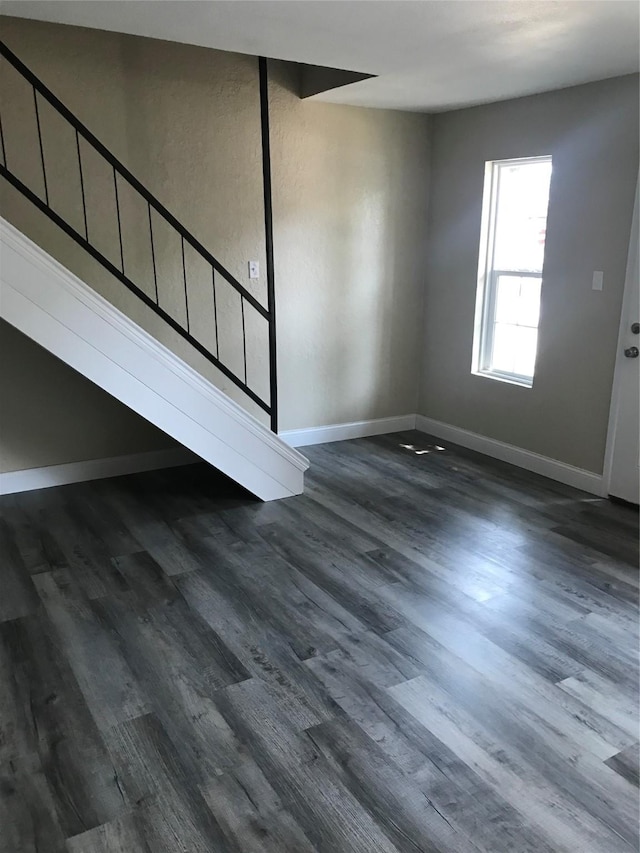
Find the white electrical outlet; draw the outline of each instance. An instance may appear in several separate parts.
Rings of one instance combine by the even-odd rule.
[[[594,271],[593,273],[592,286],[592,290],[597,291],[603,291],[603,271]]]
[[[259,261],[248,261],[249,279],[259,279]]]

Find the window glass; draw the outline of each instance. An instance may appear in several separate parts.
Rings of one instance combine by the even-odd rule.
[[[546,224],[551,168],[551,162],[537,162],[510,166],[500,165],[497,181],[497,203],[493,267],[497,270],[513,270],[542,271],[546,233]]]
[[[541,300],[548,205],[552,166],[551,157],[545,156],[523,160],[490,162],[486,164],[482,230],[483,236],[479,261],[473,372],[532,386],[535,368]]]

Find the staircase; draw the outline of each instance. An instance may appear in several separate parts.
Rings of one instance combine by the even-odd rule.
[[[22,163],[12,164],[10,144],[11,130],[3,115],[0,127],[0,174],[156,316],[166,328],[184,340],[251,404],[269,417],[271,430],[184,360],[8,222],[0,218],[0,316],[24,334],[261,499],[270,500],[302,493],[307,460],[277,436],[277,386],[275,356],[275,325],[272,259],[268,250],[267,305],[263,305],[187,230],[7,47],[0,42],[1,62],[33,93],[20,108],[34,110],[34,148],[39,154],[38,174],[26,174]],[[73,215],[63,214],[51,198],[50,189],[55,178],[56,163],[50,152],[61,143],[44,133],[41,112],[54,110],[72,140],[77,176]],[[102,235],[94,234],[93,222],[98,221],[86,188],[91,163],[110,173],[110,191],[99,200],[101,223],[112,211],[111,245],[106,245]],[[269,365],[268,394],[251,381],[251,356],[247,351],[247,325],[261,323],[268,329],[267,353],[257,361]],[[229,328],[240,331],[229,347]],[[261,81],[266,86],[266,70],[261,63]],[[203,312],[210,307],[211,315],[203,325]]]

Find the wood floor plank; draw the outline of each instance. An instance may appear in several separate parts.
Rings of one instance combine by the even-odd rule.
[[[136,608],[129,599],[102,599],[93,605],[101,621],[117,641],[121,653],[154,714],[170,740],[181,748],[183,762],[188,765],[195,780],[204,779],[234,765],[241,753],[241,746],[217,711],[213,698],[218,688],[249,678],[249,673],[216,633],[180,600],[165,607]]]
[[[482,727],[489,743],[493,738],[494,749],[506,751],[512,761],[523,761],[551,786],[561,791],[564,797],[578,804],[590,815],[599,814],[604,822],[615,824],[614,813],[619,810],[621,818],[615,830],[623,837],[627,827],[633,823],[636,807],[635,798],[625,785],[619,784],[600,760],[584,749],[581,740],[568,737],[567,731],[559,732],[548,722],[542,709],[525,705],[513,693],[510,702],[505,703],[503,694],[491,685],[478,673],[437,643],[430,643],[429,654],[424,654],[421,661],[425,671],[422,679],[453,703],[457,708]],[[636,835],[630,833],[628,837],[632,842],[636,840]]]
[[[622,838],[616,830],[567,798],[560,795],[541,773],[530,766],[526,761],[504,748],[469,714],[463,711],[429,680],[420,676],[411,681],[389,688],[390,693],[412,714],[450,748],[455,750],[487,783],[498,787],[503,797],[533,825],[537,831],[560,851],[590,850],[611,853],[635,849],[633,836],[636,829],[627,823],[625,827],[627,838]]]
[[[0,770],[0,853],[65,853],[65,836],[57,815],[54,801],[44,774],[40,767],[36,768],[32,761],[24,761],[20,758],[14,758],[2,763]]]
[[[605,763],[617,773],[636,787],[640,787],[639,769],[640,761],[640,744],[635,744],[607,759]]]
[[[209,853],[213,850],[223,850],[232,853],[241,853],[240,849],[224,836],[221,828],[211,813],[189,768],[155,716],[147,715],[112,727],[106,739],[110,754],[117,771],[118,782],[128,800],[136,805],[134,816],[135,830],[153,853],[169,853],[181,848],[190,853]]]
[[[366,632],[359,634],[347,635],[341,639],[338,648],[322,656],[322,662],[336,669],[356,672],[358,677],[379,687],[386,687],[403,682],[423,673],[424,669],[420,664],[410,657],[397,651],[395,647],[386,641],[387,634],[382,637],[372,632]],[[310,668],[314,670],[313,661],[308,661]]]
[[[391,630],[405,623],[402,616],[376,594],[377,580],[372,583],[366,580],[366,571],[358,571],[356,558],[349,559],[336,553],[331,543],[323,551],[316,542],[305,540],[292,528],[279,525],[269,525],[262,528],[262,534],[268,543],[273,547],[287,560],[293,564],[314,583],[322,588],[339,603],[354,614],[371,630],[382,632]]]
[[[532,669],[553,684],[580,671],[583,665],[536,634],[523,632],[518,627],[498,620],[485,618],[481,610],[477,609],[473,622],[468,619],[468,611],[458,615],[443,607],[441,603],[434,604],[431,597],[403,584],[391,584],[379,592],[413,624],[427,632],[453,630],[469,634],[478,633],[520,661],[522,665]]]
[[[103,731],[120,722],[148,712],[149,708],[145,695],[121,654],[111,634],[79,587],[73,581],[73,577],[69,570],[60,570],[53,572],[41,573],[34,576],[34,583],[57,635],[57,646],[65,649],[66,658],[74,674],[85,701],[98,727]]]
[[[638,513],[414,431],[306,448],[311,462],[304,495],[264,505],[203,463],[0,498],[0,853],[418,853],[621,853],[637,849],[638,726]]]
[[[225,833],[244,853],[312,853],[315,849],[298,824],[282,803],[263,773],[252,759],[247,759],[221,776],[211,780],[203,788],[203,793],[208,806]]]
[[[309,663],[350,719],[376,743],[389,762],[405,774],[442,815],[482,849],[496,853],[509,853],[516,849],[521,853],[552,853],[556,848],[550,845],[529,825],[528,821],[469,765],[410,714],[386,690],[361,680],[354,669],[339,669],[321,659]]]
[[[111,555],[100,534],[87,524],[70,497],[68,487],[64,487],[67,491],[59,503],[50,502],[38,514],[38,522],[42,530],[43,543],[47,549],[47,555],[57,561],[51,568],[71,567],[77,581],[89,599],[95,599],[110,594],[114,589],[127,587],[122,578],[114,569],[111,562]]]
[[[135,596],[140,607],[146,607],[158,605],[170,605],[181,597],[179,591],[174,583],[147,551],[141,551],[130,554],[112,558],[112,564],[124,580],[127,590]]]
[[[268,626],[288,644],[298,657],[302,660],[337,647],[337,638],[347,633],[364,630],[364,626],[346,609],[293,568],[275,551],[254,544],[238,546],[231,551],[220,545],[219,540],[203,539],[199,543],[214,558],[212,584],[219,584],[225,574],[229,592],[233,586],[232,594],[249,605],[262,625]],[[211,562],[204,573],[211,578]]]
[[[298,656],[286,640],[274,632],[270,623],[262,624],[254,607],[236,586],[226,583],[222,577],[198,572],[176,579],[177,584],[190,606],[210,625],[214,625],[225,643],[253,676],[259,677],[286,701],[296,719],[296,726],[302,729],[332,717],[334,712],[334,705],[318,683],[313,679]]]
[[[67,566],[67,560],[55,540],[45,528],[41,522],[42,515],[46,507],[56,503],[60,498],[59,490],[55,490],[55,498],[47,494],[47,490],[36,491],[20,494],[5,496],[0,500],[0,519],[4,519],[25,567],[30,574],[51,570],[59,566]]]
[[[218,698],[220,709],[227,720],[244,739],[250,743],[252,755],[263,773],[270,779],[276,793],[318,851],[348,850],[357,853],[369,853],[374,850],[384,853],[394,853],[399,849],[390,842],[373,817],[343,785],[306,735],[292,731],[282,707],[267,691],[264,684],[256,679],[222,690]]]
[[[608,716],[604,716],[583,702],[580,698],[560,689],[532,669],[522,666],[520,662],[477,632],[447,631],[446,627],[441,630],[434,629],[427,632],[416,628],[400,629],[385,635],[385,640],[417,664],[424,660],[427,666],[433,655],[434,641],[454,655],[457,668],[460,661],[471,667],[496,689],[505,700],[521,703],[528,711],[544,718],[548,724],[600,760],[607,759],[633,742],[634,736],[625,729],[618,726]]]
[[[627,691],[622,691],[610,681],[592,670],[582,670],[578,673],[558,682],[558,686],[562,691],[579,699],[587,706],[608,719],[620,729],[628,733],[633,739],[637,739],[638,729],[638,704],[637,683],[633,696]]]
[[[55,808],[58,822],[65,837],[77,834],[116,817],[128,806],[117,784],[112,765],[97,727],[90,714],[71,668],[56,644],[45,613],[43,609],[36,614],[0,624],[0,641],[8,662],[9,683],[5,700],[13,710],[13,730],[3,758],[31,771],[39,761]]]
[[[10,529],[6,522],[0,521],[0,563],[3,567],[2,580],[2,592],[0,596],[0,622],[25,616],[35,611],[40,603],[31,579]]]
[[[380,749],[360,728],[347,719],[338,718],[307,730],[307,735],[329,762],[336,776],[374,819],[399,850],[412,850],[430,853],[454,849],[463,853],[477,853],[478,848],[471,840],[454,827],[422,791],[412,784],[394,765],[389,763]]]
[[[127,814],[122,817],[70,838],[66,842],[66,853],[156,853],[149,845],[149,840],[144,829],[144,821],[141,817],[146,807]]]
[[[104,487],[101,480],[76,484],[67,498],[68,502],[72,504],[78,519],[92,530],[94,534],[102,543],[107,553],[112,557],[122,556],[135,553],[140,550],[140,545],[131,534],[126,525],[123,518],[117,513],[113,509],[103,497]]]

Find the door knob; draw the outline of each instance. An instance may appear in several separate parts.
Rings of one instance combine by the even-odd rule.
[[[624,352],[625,357],[630,358],[638,358],[640,352],[639,348],[635,346],[632,346],[625,349]]]
[[[633,322],[631,326],[631,332],[634,334],[640,334],[640,322]]]

